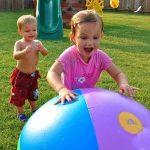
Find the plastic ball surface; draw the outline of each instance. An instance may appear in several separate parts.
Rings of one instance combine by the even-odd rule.
[[[150,111],[140,104],[133,100],[127,97],[112,91],[102,89],[98,88],[89,88],[85,89],[79,89],[74,91],[78,94],[77,99],[72,102],[64,105],[59,104],[55,105],[54,104],[58,98],[58,96],[50,100],[38,109],[31,117],[25,125],[20,135],[17,149],[20,150],[143,150],[150,150],[149,144],[150,134]]]

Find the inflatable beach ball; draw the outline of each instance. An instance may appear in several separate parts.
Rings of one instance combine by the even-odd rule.
[[[76,99],[71,103],[67,103],[64,105],[59,104],[55,105],[54,104],[59,97],[56,97],[46,103],[34,113],[25,125],[20,135],[17,149],[20,150],[150,150],[150,146],[149,142],[150,138],[150,111],[143,106],[131,99],[118,93],[102,89],[97,88],[79,89],[74,91],[78,94]]]

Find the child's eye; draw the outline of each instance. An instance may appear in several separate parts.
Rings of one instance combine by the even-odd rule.
[[[83,36],[79,37],[84,40],[88,38],[84,36]]]
[[[98,39],[100,37],[96,36],[92,39]]]

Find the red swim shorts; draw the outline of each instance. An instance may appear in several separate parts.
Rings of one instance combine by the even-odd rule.
[[[31,74],[26,74],[20,71],[19,71],[16,67],[11,75],[10,80],[11,85],[12,85],[10,97],[10,103],[16,106],[20,107],[24,105],[25,104],[25,100],[27,99],[32,101],[36,101],[38,98],[38,78],[40,78],[40,76],[39,71],[36,71]]]

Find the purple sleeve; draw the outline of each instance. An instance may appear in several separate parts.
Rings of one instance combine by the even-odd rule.
[[[108,56],[109,55],[104,52],[100,50],[99,53],[99,55],[100,59],[98,59],[102,62],[100,62],[102,71],[103,70],[106,70],[111,66],[112,62],[112,58]]]
[[[70,51],[71,50],[67,49],[58,57],[60,58],[57,58],[57,61],[59,61],[63,67],[65,71],[66,66],[68,66],[70,62],[70,56],[71,58]]]

